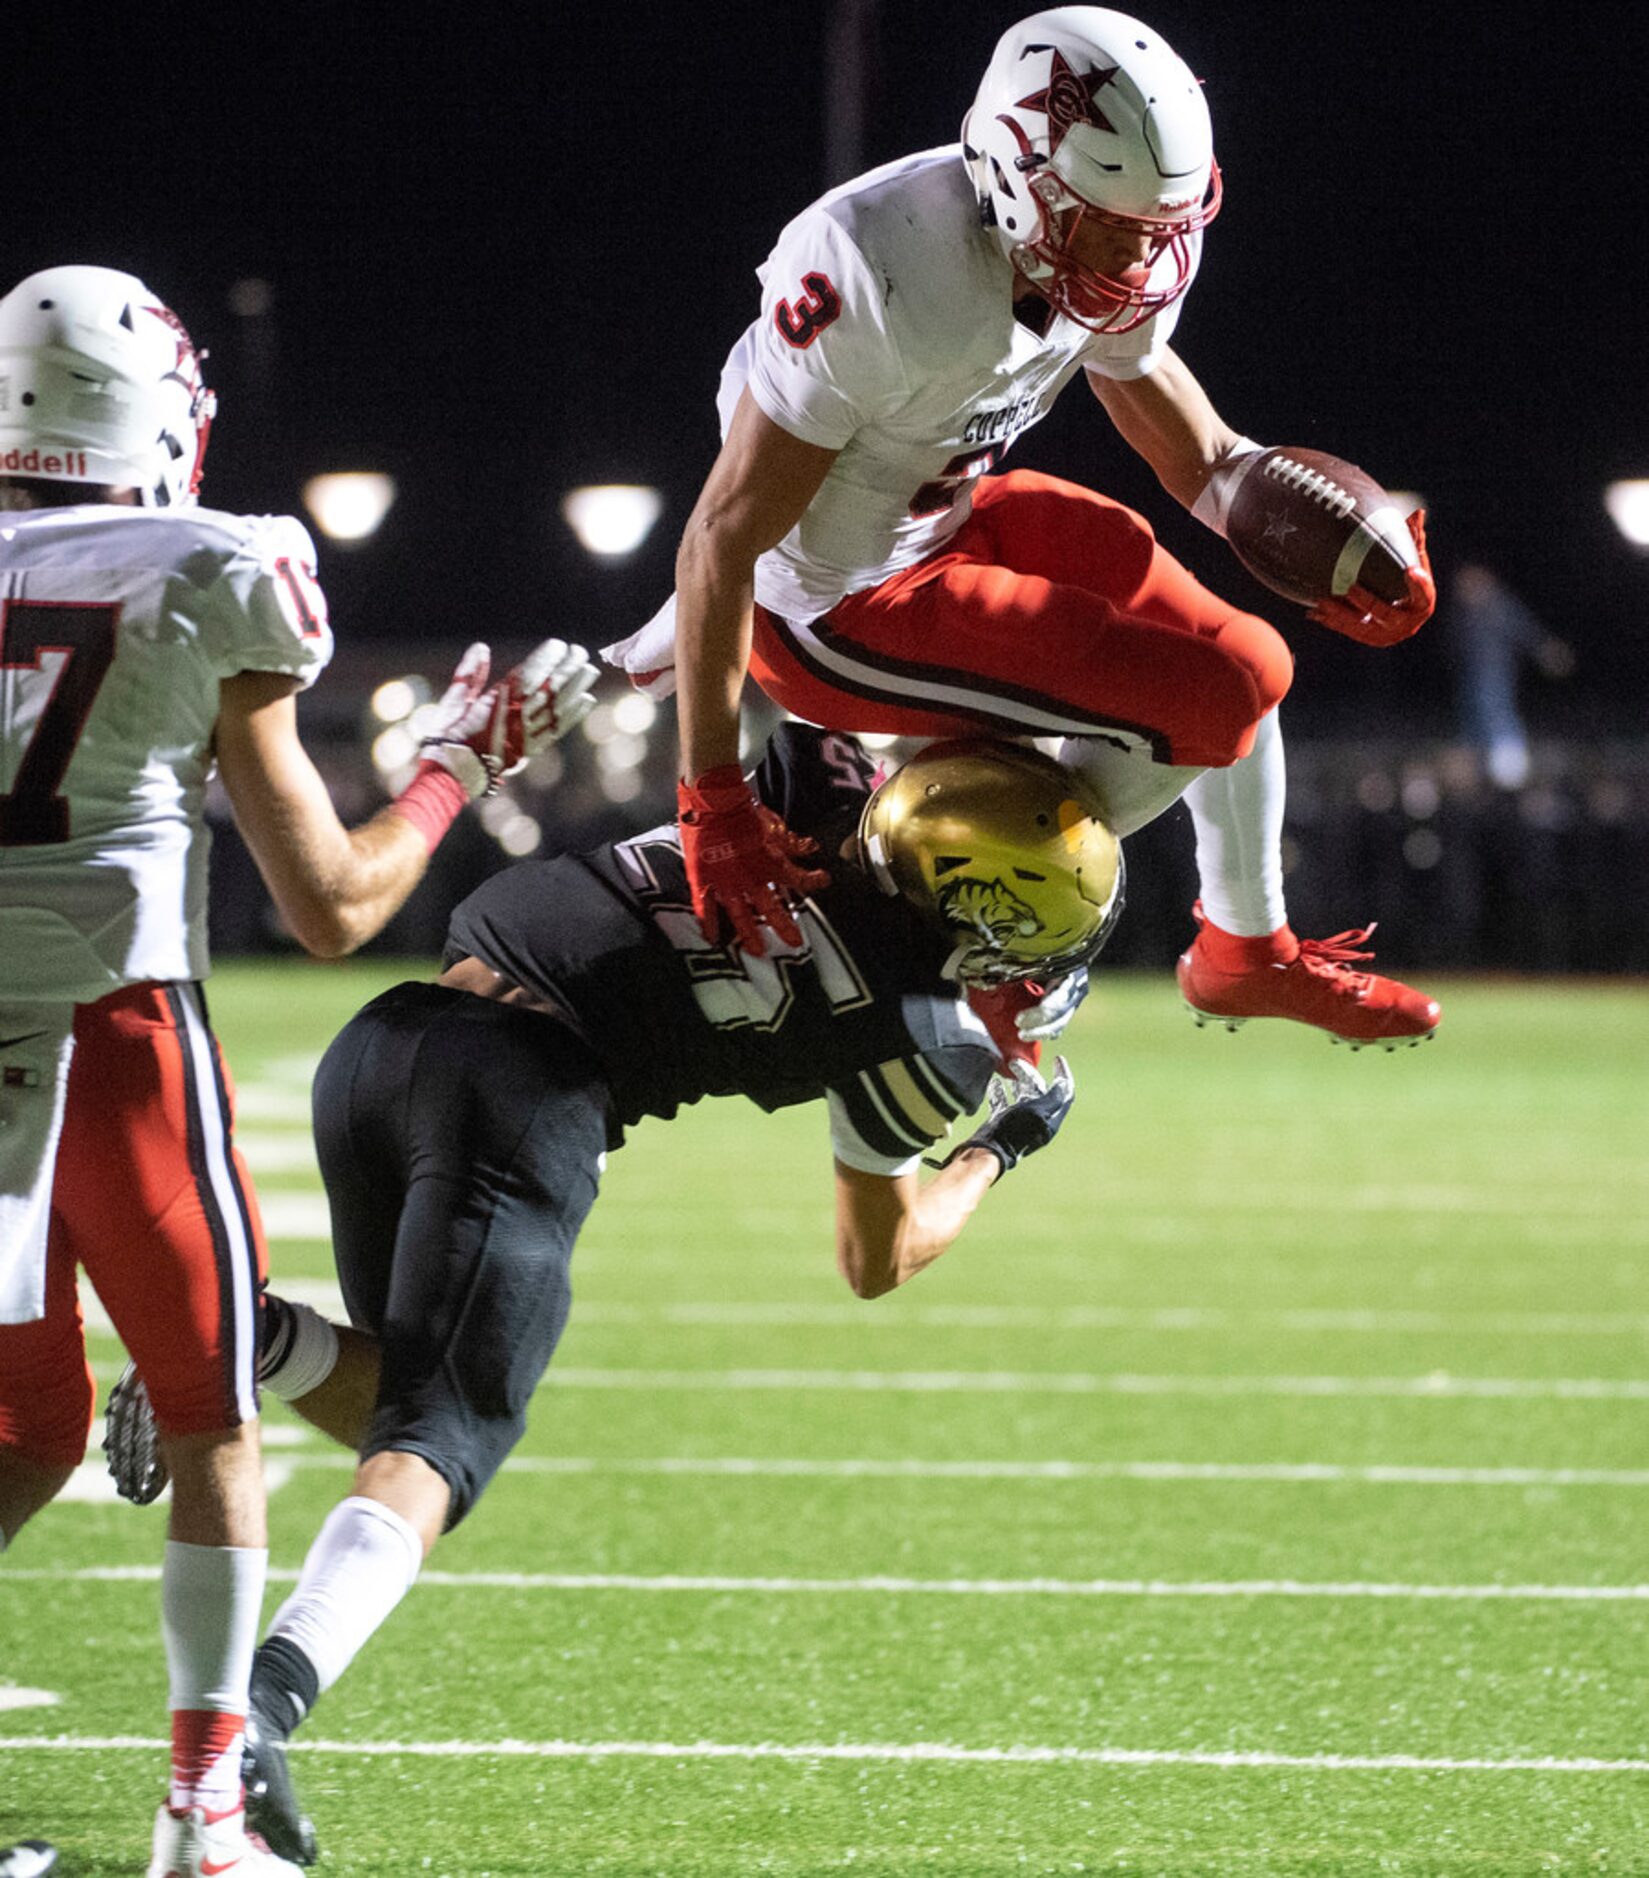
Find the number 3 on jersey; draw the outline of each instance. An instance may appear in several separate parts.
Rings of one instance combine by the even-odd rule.
[[[809,347],[820,333],[837,320],[842,311],[841,300],[829,277],[822,272],[810,271],[802,277],[803,292],[794,301],[782,300],[775,307],[774,320],[777,330],[789,345],[800,351]]]
[[[0,846],[41,845],[66,841],[71,833],[68,801],[59,791],[95,698],[113,658],[121,605],[12,600],[0,609],[0,781],[7,785],[0,797]]]

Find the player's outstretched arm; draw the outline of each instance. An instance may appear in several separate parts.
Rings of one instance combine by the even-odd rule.
[[[941,1256],[960,1236],[987,1189],[1030,1154],[1050,1144],[1074,1102],[1074,1080],[1067,1061],[1059,1057],[1053,1082],[1047,1085],[1028,1064],[1016,1063],[1012,1077],[992,1079],[987,1120],[949,1155],[925,1185],[915,1172],[890,1176],[863,1172],[836,1161],[837,1262],[842,1274],[858,1297],[879,1297],[905,1283]]]
[[[489,680],[487,647],[470,646],[443,698],[419,774],[399,798],[357,829],[345,829],[298,734],[295,703],[298,680],[281,674],[244,672],[222,682],[214,750],[235,817],[283,919],[306,950],[325,958],[345,955],[378,933],[410,895],[445,830],[467,802],[486,794],[588,714],[596,668],[582,649],[550,639],[496,683]]]
[[[786,908],[789,897],[818,885],[769,815],[765,823],[739,768],[739,702],[750,656],[755,563],[797,524],[823,482],[837,454],[794,437],[768,418],[746,391],[738,402],[728,435],[686,526],[677,561],[677,698],[681,743],[680,796],[684,853],[695,910],[711,941],[719,940],[724,916],[745,948],[760,956],[764,922],[793,944],[800,940]]]
[[[1200,497],[1215,467],[1246,441],[1220,417],[1202,384],[1173,350],[1168,348],[1156,368],[1145,377],[1120,381],[1089,370],[1088,385],[1126,442],[1150,465],[1165,489],[1189,510]]]

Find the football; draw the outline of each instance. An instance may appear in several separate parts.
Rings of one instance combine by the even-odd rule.
[[[1320,451],[1282,446],[1264,449],[1236,463],[1226,513],[1226,536],[1235,554],[1255,577],[1277,594],[1304,605],[1344,594],[1355,584],[1383,601],[1402,602],[1407,591],[1406,573],[1419,563],[1402,511],[1378,482],[1354,465]]]

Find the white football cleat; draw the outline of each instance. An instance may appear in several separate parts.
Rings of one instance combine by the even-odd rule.
[[[273,1854],[255,1834],[247,1834],[243,1807],[215,1818],[198,1806],[179,1814],[163,1803],[156,1815],[152,1855],[146,1878],[303,1878],[300,1868]]]
[[[57,1851],[48,1843],[41,1840],[28,1840],[0,1850],[0,1878],[44,1878],[57,1867]]]

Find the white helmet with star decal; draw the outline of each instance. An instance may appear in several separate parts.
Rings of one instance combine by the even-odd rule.
[[[1183,294],[1194,272],[1197,236],[1218,211],[1221,189],[1206,105],[1197,79],[1159,34],[1126,14],[1091,6],[1062,6],[1031,15],[1000,39],[961,132],[983,217],[1013,264],[1061,313],[1091,330],[1125,333]],[[1070,251],[1072,236],[1085,218],[1149,238],[1148,260],[1118,276],[1084,266]]]
[[[0,298],[0,473],[52,481],[135,488],[144,507],[181,506],[195,500],[216,399],[202,378],[202,360],[180,320],[137,277],[99,266],[69,265],[38,271]]]

